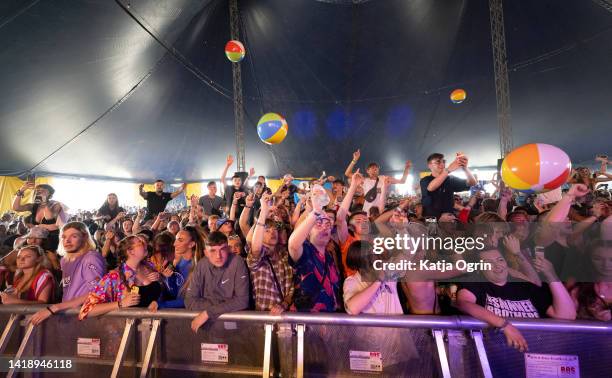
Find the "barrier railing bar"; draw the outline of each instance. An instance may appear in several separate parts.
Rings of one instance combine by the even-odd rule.
[[[286,312],[280,315],[270,315],[266,312],[246,311],[224,314],[219,317],[219,321],[241,321],[276,324],[278,323],[343,325],[377,327],[408,328],[463,329],[471,330],[489,328],[488,324],[473,318],[460,316],[395,315],[391,316],[371,315],[353,315],[333,313],[328,314],[316,313],[317,314]],[[604,322],[592,321],[570,321],[546,319],[517,319],[512,320],[513,325],[520,330],[536,330],[553,332],[612,333],[612,324]],[[137,309],[128,309],[108,313],[103,317],[119,317],[143,319],[187,319],[192,320],[199,313],[185,310],[161,310],[153,314],[147,310]],[[0,313],[32,314],[46,307],[43,306],[2,305],[0,309]],[[72,309],[62,314],[77,315],[80,310]]]
[[[146,378],[148,371],[150,367],[152,355],[161,321],[160,319],[155,319],[152,323],[150,336],[147,345],[147,347],[143,361],[141,370],[140,375],[141,378]]]
[[[445,348],[445,345],[443,335],[443,331],[439,329],[434,329],[433,332],[437,348],[438,353],[439,361],[441,365],[442,373],[444,378],[451,378],[450,369],[448,360]]]
[[[112,378],[116,378],[118,376],[119,370],[122,364],[123,359],[124,359],[128,343],[132,332],[135,319],[131,318],[126,319],[126,323],[123,334],[117,354],[113,367],[111,375]]]
[[[491,378],[493,377],[489,363],[486,351],[483,340],[483,336],[482,331],[478,330],[471,331],[471,333],[475,343],[478,356],[483,375],[486,378]]]
[[[16,354],[13,360],[14,361],[20,360],[30,339],[33,332],[34,326],[33,324],[28,322],[28,323],[24,337]],[[8,371],[7,376],[7,378],[11,378],[14,376],[15,370],[16,369],[12,368]]]
[[[272,341],[272,336],[273,324],[265,324],[265,333],[264,350],[263,367],[262,378],[269,378],[270,374],[271,347]]]
[[[18,314],[11,314],[9,320],[6,325],[0,338],[0,354],[4,354],[4,352],[16,327],[18,319],[22,316]]]
[[[297,324],[296,329],[297,327],[297,367],[296,378],[304,378],[304,340],[305,324]]]

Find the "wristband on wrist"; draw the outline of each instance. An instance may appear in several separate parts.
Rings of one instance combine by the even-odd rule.
[[[50,313],[51,315],[55,315],[56,313],[49,307],[51,306],[47,306],[46,308]]]
[[[120,300],[116,303],[118,303],[118,308],[122,308],[121,300]]]
[[[16,190],[18,191],[14,194],[19,197],[23,197],[24,196],[24,192],[20,190]]]

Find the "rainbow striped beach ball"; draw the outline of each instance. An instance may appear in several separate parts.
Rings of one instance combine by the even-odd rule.
[[[451,101],[456,104],[460,104],[461,103],[466,99],[467,95],[466,91],[462,89],[456,89],[451,92],[450,97]]]
[[[285,138],[288,132],[288,125],[285,119],[281,115],[274,113],[267,113],[260,118],[257,127],[257,132],[259,137],[264,143],[272,145],[281,143]]]
[[[236,63],[241,61],[244,59],[246,52],[244,45],[240,41],[234,40],[230,40],[225,47],[225,53],[227,58],[232,62]]]
[[[571,162],[569,156],[563,151],[557,147],[548,144],[536,143],[524,145],[515,149],[503,159],[501,172],[503,181],[511,188],[528,193],[543,193],[558,188],[566,182],[571,172]]]

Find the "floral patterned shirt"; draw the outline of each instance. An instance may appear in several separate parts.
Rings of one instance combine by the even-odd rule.
[[[82,321],[92,309],[99,303],[108,303],[120,301],[124,298],[125,293],[127,293],[129,288],[135,285],[136,272],[125,263],[118,269],[124,269],[127,285],[125,285],[121,280],[120,275],[118,270],[113,270],[103,276],[99,282],[89,294],[82,306],[78,318]]]

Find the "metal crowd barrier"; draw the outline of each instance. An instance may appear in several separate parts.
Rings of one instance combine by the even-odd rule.
[[[383,367],[379,371],[359,372],[360,377],[402,376],[407,377],[517,377],[525,375],[523,354],[506,346],[505,335],[494,332],[483,322],[464,316],[381,316],[334,314],[286,313],[279,316],[247,311],[221,315],[219,319],[209,322],[196,334],[191,331],[190,322],[198,313],[182,310],[162,310],[152,313],[143,309],[129,309],[113,312],[101,317],[78,321],[75,310],[53,316],[40,326],[33,327],[28,319],[43,306],[1,305],[0,310],[0,327],[4,326],[0,341],[0,356],[17,360],[29,357],[73,359],[79,376],[98,377],[155,377],[200,375],[204,373],[213,376],[276,376],[301,378],[305,376],[355,376],[348,357],[351,351],[374,351],[382,354]],[[612,369],[612,324],[601,322],[530,319],[516,319],[512,322],[523,334],[530,345],[530,351],[537,353],[570,354],[579,356],[581,377],[606,377]],[[208,345],[226,345],[229,350],[227,361],[202,362],[205,347],[201,343]],[[100,349],[96,356],[81,356],[77,343],[79,338],[100,339]],[[8,378],[18,373],[9,369]],[[44,376],[70,376],[50,373]]]

